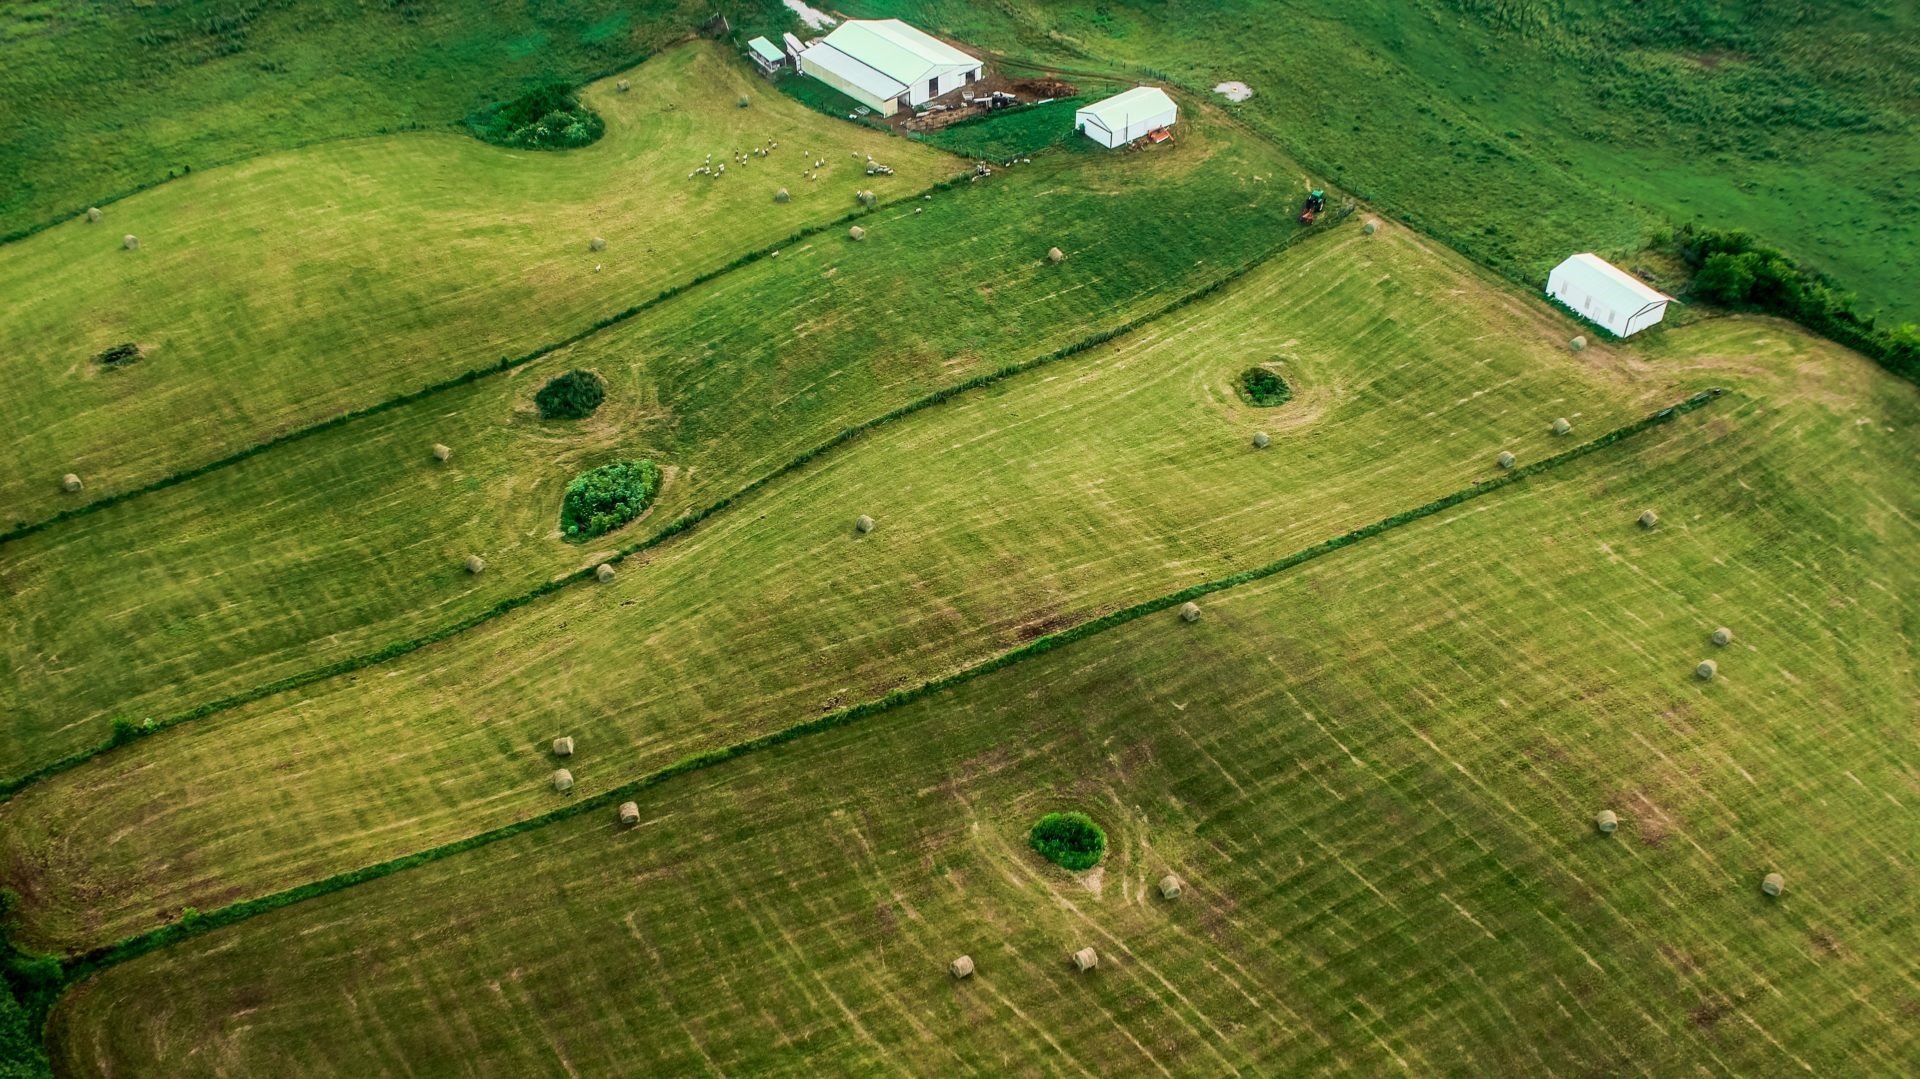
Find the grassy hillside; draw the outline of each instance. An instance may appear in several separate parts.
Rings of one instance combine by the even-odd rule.
[[[8,235],[176,174],[319,139],[452,124],[487,104],[553,77],[575,82],[631,64],[681,38],[712,13],[709,6],[670,0],[521,3],[322,0],[178,1],[159,4],[23,0],[0,9],[0,40],[9,61],[0,72],[0,98],[9,122],[0,129],[0,235]]]
[[[1242,113],[1308,163],[1474,256],[1532,281],[1575,250],[1629,256],[1667,221],[1749,228],[1836,275],[1872,309],[1906,321],[1920,320],[1920,180],[1920,15],[1912,6],[1800,5],[1724,0],[1673,0],[1627,5],[1588,0],[1450,0],[1299,6],[1244,0],[1174,9],[1153,0],[1023,0],[986,6],[957,0],[849,0],[848,9],[864,15],[897,15],[1012,54],[1084,65],[1150,69],[1198,90],[1232,78],[1254,87]]]
[[[855,726],[762,752],[644,794],[635,831],[596,814],[275,913],[112,969],[72,991],[51,1027],[57,1059],[76,1073],[158,1053],[197,1070],[274,1070],[315,1058],[342,1072],[439,1067],[488,1071],[1007,1071],[1235,1073],[1264,1071],[1894,1073],[1920,1048],[1902,1014],[1914,1005],[1911,725],[1913,601],[1895,583],[1916,536],[1912,458],[1901,435],[1920,418],[1914,390],[1770,325],[1734,322],[1690,334],[1735,393],[1712,409],[1460,509],[1210,600],[1198,624],[1153,617]],[[1059,807],[1091,811],[1111,837],[1105,865],[1077,878],[1040,861],[1022,842],[1031,820]],[[1789,883],[1781,901],[1759,894],[1759,876],[1777,869]],[[1603,839],[1590,822],[1600,807],[1619,813],[1621,832]],[[1091,944],[1100,969],[1075,975],[1065,956]],[[956,984],[944,964],[965,952],[980,972]],[[1173,903],[1151,890],[1170,871],[1188,886]],[[1704,684],[1689,672],[1711,654],[1722,675]],[[1632,524],[1645,505],[1664,514],[1651,533]],[[1724,650],[1706,639],[1722,623],[1737,633]]]
[[[11,600],[0,613],[0,692],[16,704],[0,717],[0,776],[12,777],[106,738],[109,716],[156,717],[440,627],[636,542],[687,511],[709,505],[842,430],[935,390],[1111,329],[1269,251],[1295,233],[1291,203],[1260,179],[1293,168],[1277,151],[1212,118],[1172,152],[1100,159],[1056,158],[863,218],[871,238],[855,245],[838,229],[781,251],[513,373],[459,388],[280,448],[201,478],[7,544],[0,574]],[[578,472],[617,456],[647,456],[670,468],[670,480],[650,517],[593,545],[566,544],[557,534],[559,491]],[[532,392],[552,375],[579,366],[602,374],[610,399],[588,422],[542,422],[532,412]],[[1160,229],[1115,228],[1112,222],[1151,212]],[[487,558],[488,572],[475,578],[462,565],[472,551]],[[444,466],[428,455],[435,442],[455,448]],[[1071,253],[1057,266],[1041,257],[1053,245]]]
[[[1401,229],[1370,236],[1351,225],[1296,248],[1221,292],[1114,342],[879,430],[626,567],[613,587],[581,587],[389,664],[186,725],[27,790],[0,810],[6,854],[28,899],[26,939],[60,947],[91,946],[189,906],[208,908],[551,809],[549,741],[576,733],[578,793],[601,791],[682,756],[909,685],[1114,608],[1266,561],[1494,476],[1502,449],[1533,461],[1571,444],[1548,433],[1553,418],[1566,415],[1589,438],[1700,388],[1704,376],[1645,367],[1626,353],[1565,351],[1559,319],[1490,287],[1472,268]],[[1230,386],[1248,365],[1273,361],[1296,386],[1294,401],[1272,411],[1246,407]],[[850,529],[862,512],[880,522],[865,538]],[[1264,452],[1249,445],[1255,429],[1274,437]]]
[[[8,527],[247,448],[271,436],[562,340],[690,278],[856,209],[855,191],[870,188],[889,199],[911,194],[958,170],[952,157],[818,116],[765,88],[719,46],[700,42],[675,49],[628,74],[630,92],[601,81],[583,96],[609,123],[606,137],[590,147],[560,153],[504,150],[455,133],[418,133],[323,144],[201,173],[116,204],[99,224],[77,220],[0,249],[0,294],[10,306],[0,339],[0,498]],[[718,179],[688,176],[710,153],[718,164],[771,140],[779,147]],[[123,341],[140,345],[147,357],[110,371],[92,357]],[[891,178],[863,175],[869,152],[896,167]],[[826,162],[817,182],[802,179],[807,149]],[[83,495],[62,493],[59,478],[72,471],[88,483]],[[123,234],[138,236],[139,250],[122,250]],[[788,204],[773,201],[781,186],[794,193]]]

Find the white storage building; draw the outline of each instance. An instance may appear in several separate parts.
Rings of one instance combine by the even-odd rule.
[[[1548,278],[1546,292],[1576,312],[1623,338],[1660,322],[1671,298],[1590,252],[1571,256],[1553,269]]]
[[[1140,86],[1082,108],[1075,113],[1075,124],[1080,131],[1106,147],[1117,148],[1160,128],[1171,126],[1177,119],[1177,105],[1162,89],[1149,86]]]
[[[978,80],[983,62],[899,20],[847,20],[824,37],[810,44],[799,56],[799,70],[830,85],[882,115],[892,115],[901,107],[913,107]]]

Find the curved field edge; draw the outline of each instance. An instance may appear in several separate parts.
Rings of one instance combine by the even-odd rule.
[[[180,941],[264,913],[480,847],[560,821],[604,809],[668,781],[771,747],[879,715],[1059,648],[1229,589],[1259,581],[1544,473],[1627,440],[1713,402],[1723,393],[1718,389],[1701,392],[1642,419],[1560,453],[1363,526],[1255,568],[1173,592],[1037,638],[1030,643],[948,675],[805,722],[688,757],[644,777],[577,800],[568,806],[400,858],[350,871],[275,894],[194,915],[191,919],[146,932],[66,960],[69,979],[76,979]]]
[[[819,115],[776,95],[747,110],[734,107],[734,95],[757,89],[738,57],[704,40],[661,53],[631,72],[629,93],[599,82],[583,92],[609,122],[604,139],[565,154],[502,150],[453,133],[414,133],[271,155],[150,192],[96,225],[79,221],[0,250],[0,293],[11,305],[0,339],[14,358],[0,369],[0,457],[8,467],[0,492],[13,508],[6,525],[30,524],[77,499],[59,491],[58,476],[76,472],[92,493],[133,489],[310,424],[536,349],[673,285],[856,208],[855,191],[918,192],[956,170],[952,156]],[[123,341],[140,345],[148,358],[107,372],[88,358]],[[725,176],[688,176],[704,156],[745,155]],[[895,167],[891,177],[866,177],[858,160],[864,150]],[[803,147],[827,161],[810,184],[798,181]],[[773,201],[782,183],[796,188],[789,203]],[[138,236],[137,250],[121,250],[121,233]]]
[[[1857,886],[1888,900],[1901,894],[1878,857],[1899,840],[1880,796],[1899,764],[1842,719],[1793,732],[1841,684],[1830,645],[1786,661],[1803,686],[1771,670],[1824,582],[1790,567],[1827,542],[1793,523],[1818,467],[1779,487],[1773,410],[1751,399],[1735,417],[1713,409],[1636,454],[1597,456],[1586,466],[1259,587],[1216,596],[1199,625],[1146,624],[877,722],[770,752],[640,798],[642,824],[623,833],[608,814],[141,959],[75,987],[54,1018],[53,1045],[67,1060],[108,1059],[148,1044],[213,1045],[257,1063],[334,1044],[358,1061],[405,1050],[419,1059],[638,1061],[675,1069],[828,1059],[905,1071],[991,1069],[993,1060],[1134,1062],[1208,1074],[1275,1067],[1548,1070],[1574,1065],[1743,1073],[1779,1063],[1888,1069],[1914,1038],[1888,1015],[1913,972],[1894,911],[1854,903]],[[1040,865],[1019,843],[1034,813],[1064,805],[1092,810],[1116,839],[1104,873],[1071,877]],[[1716,619],[1743,627],[1722,682],[1702,687],[1686,669]],[[1759,896],[1752,868],[1778,858],[1799,886],[1780,904]],[[161,1007],[154,987],[193,971],[204,993],[181,1008]],[[1835,631],[1887,614],[1883,595],[1872,612],[1827,608],[1819,621]],[[1633,511],[1648,503],[1682,514],[1651,534],[1633,528]],[[1594,805],[1623,809],[1619,836],[1592,833]],[[954,984],[943,968],[963,952],[980,964],[974,979]],[[1064,956],[1090,943],[1101,969],[1075,976]],[[383,1022],[377,1038],[335,1008],[342,1000]],[[1776,721],[1755,720],[1750,704],[1785,691]],[[1171,871],[1188,890],[1169,904],[1151,886]],[[1796,828],[1841,812],[1871,828]],[[499,892],[521,900],[488,914],[468,897]],[[1855,445],[1879,439],[1840,420],[1824,425]],[[1777,508],[1764,523],[1727,512],[1746,503]],[[1857,466],[1824,439],[1819,463]],[[806,1038],[761,1037],[755,1017]],[[335,1004],[310,1000],[304,987],[325,982]],[[1775,553],[1777,529],[1800,538]]]
[[[570,586],[594,583],[597,565],[616,565],[681,535],[781,479],[798,472],[858,438],[943,403],[1103,345],[1210,296],[1285,251],[1301,239],[1322,234],[1318,231],[1292,234],[1262,254],[1155,309],[1040,356],[1002,366],[996,370],[936,390],[899,407],[849,427],[715,501],[681,515],[643,539],[616,548],[602,559],[498,602],[481,611],[427,633],[222,697],[156,720],[146,731],[150,734],[335,677],[366,669],[452,638]],[[30,786],[81,765],[121,746],[111,740],[0,782],[0,803]]]

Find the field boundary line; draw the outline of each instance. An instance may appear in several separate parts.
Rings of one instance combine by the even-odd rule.
[[[926,187],[868,208],[862,207],[825,222],[800,229],[785,238],[743,254],[725,264],[668,287],[652,297],[597,320],[575,333],[517,356],[503,357],[493,365],[475,368],[374,403],[340,413],[243,448],[225,456],[177,471],[142,485],[63,510],[41,520],[22,524],[0,533],[0,546],[30,536],[59,524],[197,479],[277,448],[382,413],[421,401],[434,395],[523,367],[624,323],[683,294],[768,257],[772,253],[861,218],[957,187],[973,174],[957,173]]]
[[[138,933],[62,960],[63,986],[69,986],[105,969],[223,927],[303,901],[334,893],[614,805],[676,778],[704,770],[799,738],[839,728],[908,705],[1035,657],[1205,596],[1275,576],[1311,561],[1546,472],[1667,423],[1717,400],[1725,391],[1717,387],[1695,393],[1683,401],[1608,432],[1591,441],[1298,550],[1273,562],[1156,597],[1041,637],[948,674],[819,717],[685,757],[640,778],[549,811],[453,841],[203,913],[190,909],[179,921]]]
[[[614,564],[658,546],[777,481],[795,473],[822,456],[876,430],[977,389],[993,385],[1117,339],[1215,293],[1306,239],[1332,231],[1335,221],[1325,226],[1290,232],[1284,239],[1237,267],[1155,309],[1041,355],[1007,365],[919,397],[888,412],[844,428],[835,435],[701,509],[687,511],[646,538],[616,550],[605,559],[540,584],[439,629],[209,701],[154,722],[127,740],[109,740],[0,782],[0,803],[6,802],[23,789],[81,765],[120,746],[134,744],[148,735],[334,677],[371,667],[449,639],[567,587],[592,581],[599,564]]]

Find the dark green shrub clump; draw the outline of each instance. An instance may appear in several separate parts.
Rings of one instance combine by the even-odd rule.
[[[482,141],[506,147],[546,150],[572,149],[590,144],[602,136],[605,126],[602,118],[579,101],[570,85],[556,82],[539,86],[511,101],[496,104],[470,117],[467,122],[469,129]]]
[[[537,392],[534,399],[541,416],[547,419],[580,419],[592,415],[606,398],[604,382],[592,372],[576,369],[567,372],[551,380]]]
[[[1247,368],[1241,375],[1238,384],[1238,388],[1247,401],[1255,406],[1266,407],[1278,406],[1291,399],[1292,393],[1290,386],[1276,373],[1264,367]]]
[[[119,366],[139,359],[141,355],[140,347],[131,341],[109,347],[96,355],[95,360],[104,365],[111,367]]]
[[[1104,853],[1106,838],[1101,828],[1087,814],[1076,812],[1049,813],[1036,823],[1029,835],[1030,846],[1050,861],[1072,871],[1086,870],[1097,864]]]
[[[561,514],[561,526],[568,541],[580,541],[595,537],[622,526],[639,516],[651,502],[659,487],[660,471],[650,460],[618,462],[590,470],[573,480],[566,489]]]

